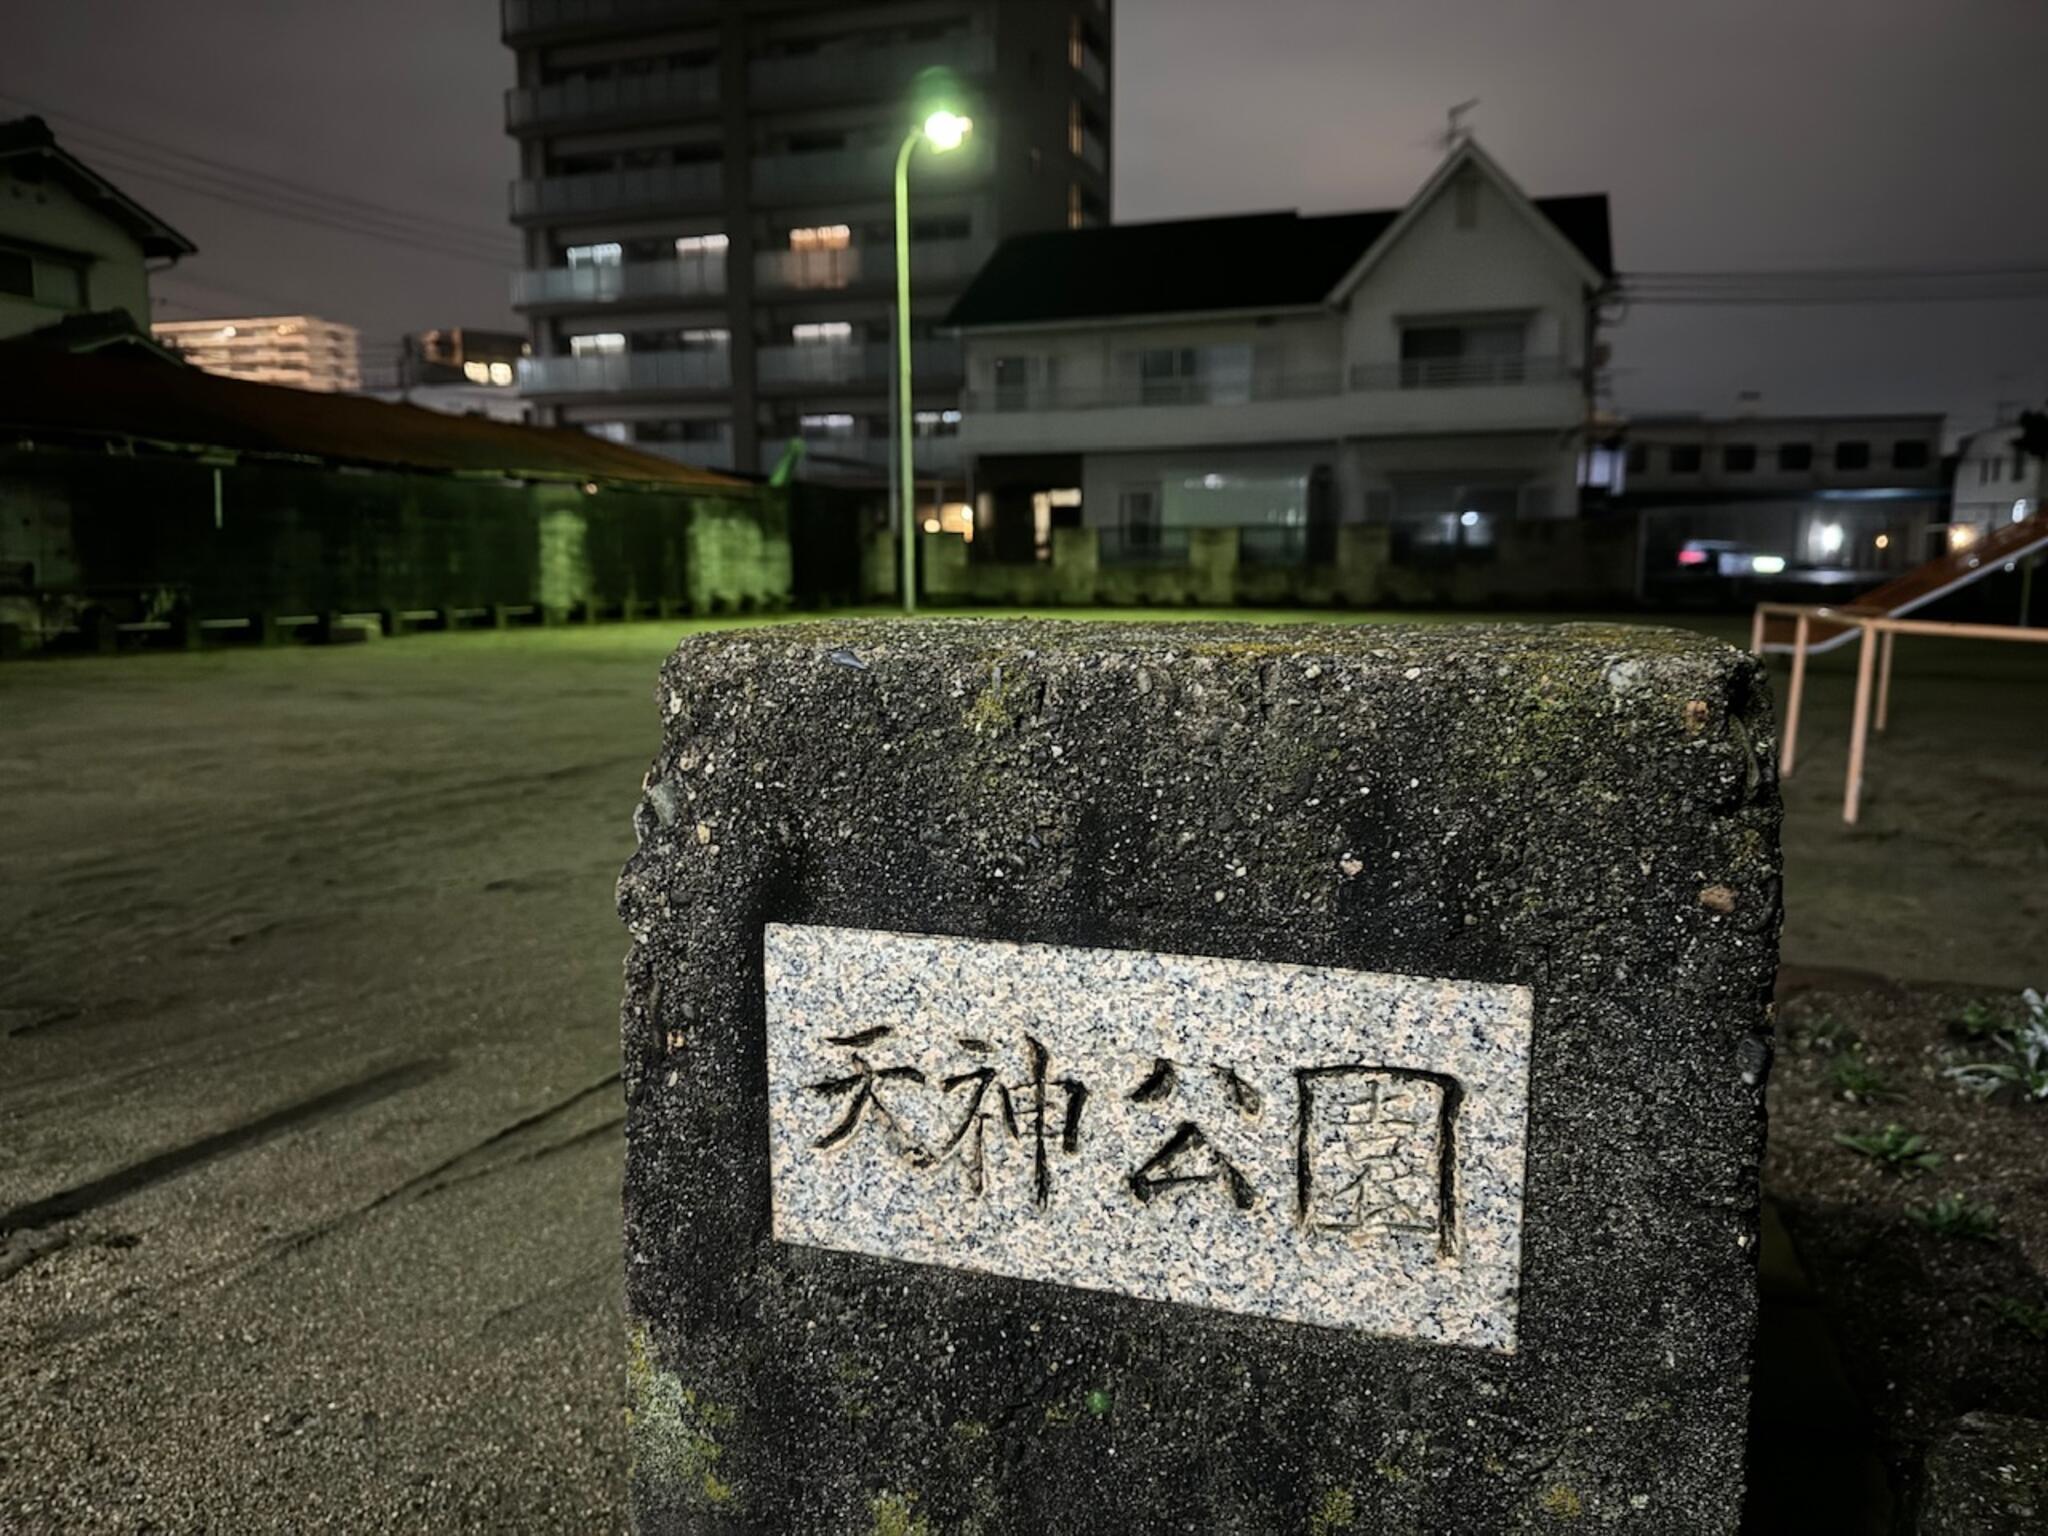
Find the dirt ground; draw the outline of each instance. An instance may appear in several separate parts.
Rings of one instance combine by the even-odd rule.
[[[678,625],[412,637],[363,645],[22,663],[0,677],[0,1425],[0,1530],[595,1530],[617,1526],[622,1496],[616,1005],[623,936],[610,909],[642,772],[656,744],[653,674]],[[1891,734],[1874,749],[1862,827],[1838,822],[1849,671],[1839,656],[1816,667],[1799,773],[1788,787],[1786,956],[1818,991],[1880,996],[1895,978],[2007,990],[2048,981],[2048,657],[2028,648],[1903,641]],[[1798,1160],[1774,1146],[1773,1178],[1801,1179]]]

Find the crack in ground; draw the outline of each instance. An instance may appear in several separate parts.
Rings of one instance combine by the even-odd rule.
[[[15,1232],[44,1227],[75,1218],[102,1205],[297,1128],[369,1104],[428,1081],[449,1068],[446,1056],[407,1061],[285,1106],[249,1122],[161,1152],[48,1196],[0,1212],[0,1232]]]

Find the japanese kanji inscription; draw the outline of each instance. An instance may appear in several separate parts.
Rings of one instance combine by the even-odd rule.
[[[780,1240],[1302,1322],[1507,1351],[1515,1346],[1531,1003],[1526,988],[1245,961],[772,924],[764,936],[773,1235]]]

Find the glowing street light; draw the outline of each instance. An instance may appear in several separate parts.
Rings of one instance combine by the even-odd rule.
[[[911,154],[920,141],[926,142],[936,154],[959,149],[972,129],[971,118],[941,108],[932,112],[906,135],[894,165],[894,194],[897,305],[898,475],[902,606],[906,615],[915,611],[915,553],[918,524],[914,514],[915,499],[910,326],[910,244],[907,177]]]

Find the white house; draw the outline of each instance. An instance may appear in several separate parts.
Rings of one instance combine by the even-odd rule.
[[[1170,562],[1194,528],[1236,526],[1247,558],[1283,563],[1324,558],[1339,522],[1388,522],[1398,553],[1484,549],[1504,520],[1565,517],[1575,512],[1598,300],[1612,277],[1605,195],[1530,200],[1475,143],[1461,143],[1404,209],[1336,215],[1264,214],[1022,235],[1002,244],[948,317],[964,338],[966,380],[960,438],[974,500],[975,554],[1012,561],[1046,557],[1051,526],[1067,520],[1100,529],[1103,562]]]
[[[1955,547],[1965,547],[2005,526],[2027,520],[2048,506],[2048,461],[2023,451],[2019,445],[2020,427],[2009,423],[1974,433],[1963,440],[1957,458],[1950,515],[1950,543]]]
[[[127,333],[146,332],[150,322],[148,273],[194,252],[192,243],[60,146],[41,118],[28,117],[0,123],[0,339],[63,327],[82,336],[84,316],[121,317]],[[94,333],[104,339],[117,333],[102,324]]]

